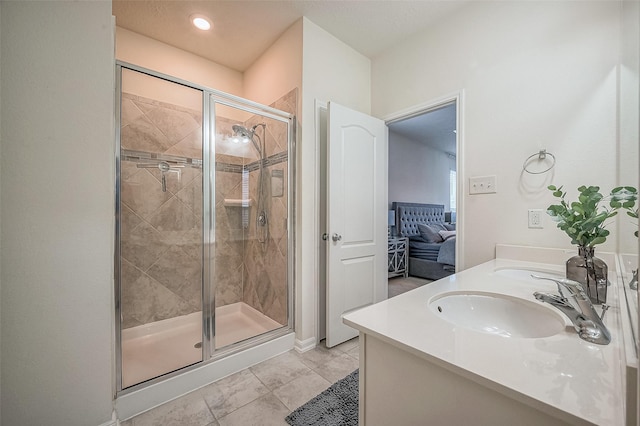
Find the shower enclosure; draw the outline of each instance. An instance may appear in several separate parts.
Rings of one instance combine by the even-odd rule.
[[[124,63],[117,63],[118,89],[116,175],[116,278],[117,384],[119,392],[137,389],[288,333],[292,331],[292,216],[292,166],[293,114],[296,109],[296,91],[291,91],[268,107]]]

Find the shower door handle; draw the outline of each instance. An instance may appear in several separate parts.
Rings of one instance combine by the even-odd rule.
[[[337,242],[341,240],[342,238],[343,237],[339,234],[335,233],[332,236],[332,240],[335,242]]]

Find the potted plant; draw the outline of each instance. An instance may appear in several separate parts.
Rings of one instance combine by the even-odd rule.
[[[612,197],[611,205],[616,208],[626,210],[627,215],[637,220],[638,218],[638,207],[634,207],[637,200],[638,193],[636,188],[627,186],[625,187],[619,187],[615,188],[611,191]],[[635,229],[634,236],[638,238],[638,230]]]
[[[578,200],[573,202],[566,202],[566,194],[562,186],[558,187],[551,184],[548,188],[559,201],[559,203],[548,206],[547,212],[557,223],[557,227],[565,232],[571,239],[572,244],[578,245],[578,255],[569,259],[566,264],[566,278],[582,283],[588,296],[594,304],[606,303],[607,279],[608,268],[605,262],[594,256],[595,246],[604,243],[610,232],[606,228],[607,220],[617,215],[619,209],[623,208],[629,210],[633,209],[637,196],[637,190],[632,187],[618,187],[613,189],[608,197],[601,195],[599,186],[580,186]]]

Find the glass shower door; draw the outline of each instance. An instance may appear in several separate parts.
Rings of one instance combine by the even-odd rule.
[[[212,112],[215,122],[215,201],[214,209],[215,221],[215,255],[213,273],[215,285],[215,351],[289,325],[290,295],[288,289],[289,275],[289,199],[288,190],[289,168],[288,159],[291,124],[289,119],[266,111],[212,96]],[[281,98],[280,104],[295,105],[295,91]]]
[[[118,65],[119,87],[116,176],[116,264],[117,390],[129,392],[173,376],[201,364],[212,363],[227,356],[290,333],[292,329],[292,240],[290,185],[292,172],[289,158],[293,135],[293,113],[296,109],[297,91],[290,92],[268,107],[130,65]]]
[[[120,315],[118,319],[121,343],[121,390],[203,360],[202,341],[203,307],[203,225],[202,168],[203,139],[202,118],[203,92],[198,90],[129,69],[123,69],[121,80],[121,114],[119,164],[119,186],[117,207],[119,243],[116,261],[119,266]]]

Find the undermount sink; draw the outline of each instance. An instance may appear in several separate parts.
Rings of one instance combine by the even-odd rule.
[[[449,292],[434,297],[429,304],[429,308],[439,317],[457,326],[481,332],[513,338],[536,338],[547,337],[557,334],[565,329],[565,322],[561,315],[535,302],[496,293],[478,292]]]

